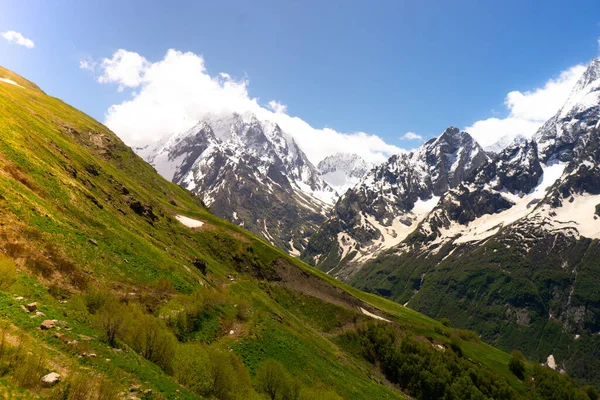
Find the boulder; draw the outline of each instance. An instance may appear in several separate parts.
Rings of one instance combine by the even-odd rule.
[[[34,303],[27,304],[26,306],[29,312],[33,312],[37,311],[37,302],[32,302]]]
[[[41,378],[41,382],[42,386],[47,387],[51,387],[55,385],[60,382],[61,377],[58,373],[54,372],[53,372],[46,375]]]
[[[43,330],[49,330],[54,328],[55,326],[55,321],[51,320],[45,320],[41,323],[40,328]]]

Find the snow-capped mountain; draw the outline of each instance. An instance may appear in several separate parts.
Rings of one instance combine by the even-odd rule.
[[[584,136],[592,128],[597,126],[600,120],[600,57],[593,60],[575,86],[567,101],[559,111],[539,129],[534,138],[538,144],[541,157],[545,162],[553,160],[570,161],[573,157],[573,151],[584,144],[586,140]]]
[[[438,137],[427,142],[412,153],[392,156],[386,163],[372,169],[359,183],[340,198],[334,208],[334,213],[307,247],[303,258],[340,277],[348,277],[360,269],[361,265],[387,248],[408,245],[400,243],[413,233],[435,240],[461,235],[463,243],[467,235],[478,240],[495,234],[499,228],[522,218],[547,196],[546,190],[559,179],[568,162],[574,160],[591,140],[591,130],[600,124],[600,59],[591,62],[587,70],[576,84],[569,98],[557,114],[541,127],[532,140],[509,134],[485,151],[466,133],[451,127]]]
[[[450,316],[461,327],[477,330],[487,340],[502,347],[518,348],[541,363],[553,353],[558,367],[581,379],[600,379],[599,371],[585,367],[588,350],[599,345],[600,311],[596,289],[600,272],[600,88],[600,59],[592,61],[562,108],[540,128],[531,140],[506,138],[485,153],[468,134],[451,129],[408,155],[395,156],[374,169],[335,203],[333,214],[310,241],[303,255],[304,259],[359,288],[388,297],[434,317]]]
[[[500,152],[510,145],[516,143],[520,143],[526,140],[525,136],[519,134],[516,135],[506,135],[502,136],[499,140],[492,144],[484,148],[485,152],[496,154],[500,153]]]
[[[400,243],[415,229],[421,220],[435,205],[441,195],[464,180],[483,164],[489,161],[489,157],[470,135],[451,126],[437,138],[430,140],[411,153],[394,155],[385,163],[374,168],[353,188],[344,194],[337,202],[332,216],[320,230],[327,234],[315,236],[309,243],[303,258],[331,272],[338,266],[363,262],[384,250]]]
[[[367,162],[358,155],[350,153],[337,153],[327,157],[318,163],[317,168],[321,174],[323,179],[341,195],[359,182],[361,178],[367,174],[374,164]]]
[[[307,239],[324,219],[328,209],[337,197],[336,191],[323,180],[319,172],[297,145],[292,137],[271,121],[260,121],[251,113],[242,115],[234,114],[224,116],[210,115],[200,121],[187,132],[179,133],[137,151],[165,177],[193,192],[217,215],[243,226],[293,254],[298,254],[303,248]]]

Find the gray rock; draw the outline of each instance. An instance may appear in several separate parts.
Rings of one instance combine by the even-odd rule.
[[[59,383],[61,378],[61,375],[55,372],[53,372],[46,375],[41,378],[41,383],[43,387],[51,387]]]

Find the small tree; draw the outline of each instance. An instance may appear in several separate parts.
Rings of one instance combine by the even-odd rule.
[[[511,359],[509,362],[509,370],[516,376],[520,379],[524,379],[525,367],[524,361],[524,356],[519,350],[514,350],[511,354]]]
[[[258,367],[256,375],[256,388],[258,392],[266,394],[271,400],[274,400],[279,397],[282,397],[284,393],[288,391],[288,383],[289,377],[283,365],[276,361],[270,359],[265,361]]]
[[[109,299],[97,310],[95,317],[95,323],[103,332],[107,342],[111,347],[115,347],[117,337],[120,336],[124,329],[126,317],[126,310],[124,306],[115,299]]]
[[[174,375],[179,383],[196,393],[203,396],[209,396],[212,390],[211,386],[212,382],[211,374],[210,361],[208,354],[208,350],[206,346],[201,344],[194,343],[190,344],[182,344],[178,346],[173,365]]]

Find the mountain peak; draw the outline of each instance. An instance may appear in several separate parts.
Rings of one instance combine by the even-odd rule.
[[[596,58],[590,62],[586,70],[575,85],[568,99],[555,116],[545,123],[535,134],[534,138],[538,144],[541,158],[545,162],[555,159],[562,161],[569,161],[573,156],[574,151],[583,143],[580,139],[589,133],[591,128],[596,127],[600,120],[600,58]]]
[[[317,168],[322,175],[323,179],[341,195],[350,188],[357,184],[362,177],[365,176],[374,165],[367,162],[357,154],[353,153],[344,153],[340,152],[326,157],[318,163]]]
[[[520,144],[527,141],[527,138],[521,134],[515,135],[504,135],[494,143],[484,148],[485,152],[497,154],[501,152],[506,148],[515,144]]]

